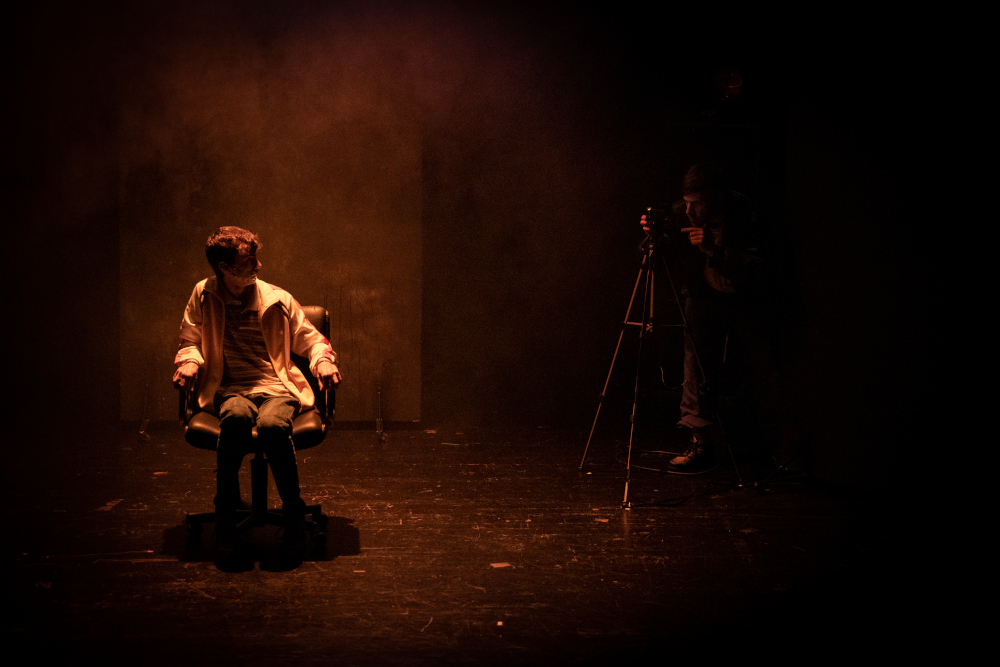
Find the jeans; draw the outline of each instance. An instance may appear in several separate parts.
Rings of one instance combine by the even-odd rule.
[[[690,331],[685,337],[684,364],[684,380],[680,407],[681,417],[678,426],[699,429],[711,425],[716,407],[713,394],[717,389],[718,373],[727,340],[727,335],[732,331],[736,314],[734,295],[711,292],[687,298],[684,305]],[[705,374],[703,378],[698,365],[699,359]]]
[[[238,474],[245,454],[259,450],[263,452],[270,466],[286,515],[304,512],[304,504],[301,499],[295,451],[291,437],[293,420],[299,408],[298,401],[292,397],[245,396],[232,394],[216,396],[216,406],[220,419],[220,433],[217,454],[217,494],[215,500],[216,512],[225,516],[234,515],[241,501]],[[251,433],[255,425],[257,429],[257,439],[255,444]]]

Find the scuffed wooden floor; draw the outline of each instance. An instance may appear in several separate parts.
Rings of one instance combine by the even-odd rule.
[[[212,561],[211,530],[206,530],[202,549],[186,545],[183,514],[209,510],[214,490],[214,459],[186,445],[176,424],[156,425],[148,442],[138,438],[136,425],[126,424],[118,437],[74,444],[58,462],[29,459],[7,484],[4,539],[5,643],[30,647],[34,655],[95,656],[107,664],[325,664],[358,665],[435,664],[599,664],[660,654],[663,662],[693,652],[706,656],[821,656],[888,639],[881,618],[901,605],[890,514],[867,499],[814,484],[779,487],[767,495],[731,486],[732,471],[724,467],[704,477],[681,477],[645,471],[632,472],[632,510],[621,509],[625,475],[613,443],[594,444],[585,470],[578,469],[585,433],[536,429],[472,432],[396,431],[381,445],[371,431],[335,431],[321,447],[299,453],[304,498],[321,502],[332,523],[328,548],[289,572],[270,566],[276,532],[258,531],[259,559],[247,572],[221,572]]]

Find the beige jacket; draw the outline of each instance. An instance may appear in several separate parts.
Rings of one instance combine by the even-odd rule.
[[[279,378],[291,394],[298,399],[302,410],[311,409],[315,403],[315,397],[304,375],[291,360],[290,352],[309,359],[309,369],[315,374],[317,364],[323,361],[336,363],[337,357],[328,340],[318,332],[305,316],[300,306],[288,292],[257,279],[256,283],[261,327],[270,360]],[[214,398],[222,379],[224,367],[223,348],[223,336],[225,321],[225,309],[217,278],[212,277],[199,282],[195,287],[186,307],[180,329],[180,343],[174,364],[178,367],[192,360],[200,365],[197,390],[199,408],[208,410],[213,406]]]

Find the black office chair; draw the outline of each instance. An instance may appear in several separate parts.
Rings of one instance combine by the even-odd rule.
[[[323,441],[328,425],[335,417],[335,390],[320,391],[317,380],[309,370],[308,360],[293,354],[292,359],[306,377],[316,397],[315,408],[297,415],[292,424],[292,441],[297,452],[315,446]],[[282,509],[268,509],[268,465],[263,451],[255,447],[250,465],[252,498],[251,507],[238,510],[236,527],[239,532],[266,525],[284,526]],[[220,430],[218,415],[208,411],[196,411],[197,406],[194,395],[195,382],[189,387],[180,391],[179,411],[186,441],[197,448],[216,451]],[[321,505],[306,505],[306,530],[314,544],[321,548],[325,545],[328,517],[322,513]],[[191,541],[200,539],[204,523],[215,523],[215,512],[187,514],[185,521]],[[325,307],[305,306],[302,311],[319,332],[329,339],[329,315]],[[256,442],[257,432],[255,427],[253,437]]]

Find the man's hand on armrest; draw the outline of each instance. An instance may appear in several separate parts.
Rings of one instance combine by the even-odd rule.
[[[342,378],[339,370],[335,364],[327,361],[321,361],[316,368],[316,374],[319,384],[320,390],[326,390],[330,388],[336,388],[340,383]]]
[[[177,368],[173,376],[173,382],[176,388],[181,388],[192,387],[198,373],[199,368],[199,364],[192,361],[183,364]]]

